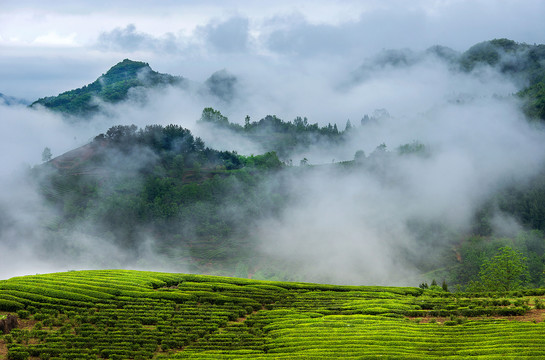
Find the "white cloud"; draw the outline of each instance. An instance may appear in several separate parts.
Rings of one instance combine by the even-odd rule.
[[[38,36],[32,43],[41,46],[62,46],[60,47],[69,46],[77,46],[76,37],[76,33],[72,33],[64,36],[60,35],[55,32],[50,32],[46,34]]]

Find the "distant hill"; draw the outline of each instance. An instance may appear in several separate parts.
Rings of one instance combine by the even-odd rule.
[[[512,40],[502,38],[479,43],[473,46],[463,53],[458,59],[458,64],[463,71],[471,71],[481,66],[491,66],[496,68],[502,73],[513,77],[520,85],[520,91],[516,94],[526,101],[524,109],[529,118],[545,120],[545,45],[541,44],[537,45],[531,45],[523,43],[518,43]]]
[[[95,98],[108,103],[116,103],[127,99],[129,90],[138,87],[144,87],[149,88],[168,85],[184,85],[185,78],[159,73],[151,69],[148,63],[126,59],[114,66],[92,83],[77,89],[64,92],[56,96],[42,98],[34,102],[31,106],[40,105],[55,111],[73,115],[84,115],[94,113],[99,110],[99,105],[95,100]]]
[[[193,136],[189,130],[176,125],[149,125],[142,129],[132,126],[118,125],[97,136],[91,143],[59,156],[33,169],[32,177],[38,181],[42,193],[48,204],[59,211],[53,220],[59,224],[59,228],[70,229],[84,219],[96,225],[87,230],[95,236],[106,237],[130,255],[145,241],[146,233],[136,229],[148,228],[158,239],[156,245],[166,253],[172,253],[173,249],[182,250],[186,255],[187,261],[194,271],[203,271],[211,265],[232,269],[253,249],[248,243],[249,228],[257,214],[267,214],[280,206],[276,188],[265,191],[260,185],[271,172],[280,171],[282,164],[274,152],[253,156],[243,156],[233,152],[219,151],[206,147],[201,139]],[[236,204],[240,209],[235,212],[225,211],[226,204]],[[58,232],[45,230],[49,235],[57,237]]]
[[[30,103],[26,100],[6,95],[0,93],[0,105],[6,105],[10,106],[15,105],[27,105]]]
[[[545,44],[531,45],[502,38],[477,43],[464,52],[459,53],[449,48],[437,45],[429,48],[424,52],[415,52],[408,49],[396,50],[392,49],[384,50],[375,56],[364,61],[361,66],[352,72],[349,84],[359,83],[367,81],[375,71],[390,67],[405,68],[417,64],[430,54],[447,63],[453,71],[469,72],[477,70],[482,67],[492,67],[504,74],[513,78],[520,88],[517,96],[525,100],[524,111],[530,118],[545,120]]]

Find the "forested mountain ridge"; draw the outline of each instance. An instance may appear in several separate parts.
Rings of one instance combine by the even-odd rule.
[[[388,66],[405,67],[417,63],[430,53],[451,65],[454,71],[472,72],[482,66],[490,66],[498,69],[501,73],[511,75],[519,84],[518,96],[525,100],[525,110],[528,116],[545,121],[545,45],[530,45],[507,39],[496,39],[476,44],[462,53],[440,46],[435,46],[422,53],[416,53],[409,50],[386,50],[373,58],[368,59],[352,73],[353,81],[359,82],[365,79],[371,71]],[[91,84],[53,96],[38,99],[31,106],[39,104],[52,110],[71,115],[89,115],[97,112],[101,106],[93,98],[110,103],[116,103],[127,99],[129,90],[137,87],[150,88],[167,85],[186,87],[189,81],[183,77],[159,73],[152,70],[148,63],[126,59],[117,64]],[[224,69],[211,75],[203,84],[200,91],[209,93],[227,104],[237,96],[237,77],[229,73]]]
[[[274,115],[268,115],[258,121],[252,121],[248,115],[243,126],[239,124],[232,122],[218,110],[209,107],[204,109],[200,118],[198,124],[210,127],[212,131],[219,129],[228,130],[235,134],[240,135],[261,146],[266,151],[275,151],[281,159],[288,159],[297,150],[306,149],[312,144],[320,143],[326,148],[341,144],[346,140],[346,131],[349,131],[351,126],[349,120],[347,124],[349,126],[343,130],[339,130],[336,124],[331,124],[321,127],[317,123],[311,124],[306,117],[302,118],[299,116],[292,121],[286,121],[281,119]]]
[[[400,161],[412,161],[432,156],[426,146],[417,142],[400,146],[390,152],[384,144],[367,156],[362,152],[357,153],[354,160],[315,167],[303,162],[298,166],[282,163],[274,152],[253,156],[242,156],[235,152],[219,151],[206,147],[203,141],[178,125],[152,125],[140,130],[135,126],[114,126],[85,146],[55,158],[33,170],[33,178],[38,179],[42,194],[56,211],[49,221],[47,236],[62,237],[76,230],[90,236],[105,239],[133,256],[142,256],[143,247],[150,232],[154,235],[155,252],[197,272],[217,271],[223,274],[269,279],[298,279],[301,275],[288,269],[284,263],[262,255],[253,234],[261,221],[278,217],[288,206],[299,198],[298,190],[291,185],[294,178],[304,178],[325,171],[336,173],[340,176],[365,174],[384,184],[395,184],[399,175],[395,169]],[[466,286],[477,279],[482,262],[493,257],[500,247],[508,246],[521,251],[527,258],[530,270],[525,285],[540,286],[545,263],[544,230],[540,215],[545,207],[543,182],[537,179],[526,187],[504,188],[475,216],[473,233],[458,234],[442,225],[418,221],[408,224],[410,231],[427,250],[424,254],[400,253],[400,257],[429,273],[424,278],[431,277]],[[507,214],[516,218],[534,232],[523,232],[512,238],[495,237],[490,230],[494,209],[499,206]],[[213,109],[204,109],[203,114],[221,114]],[[94,225],[82,229],[81,223]],[[283,124],[294,124],[276,119]]]
[[[39,181],[38,185],[47,202],[55,209],[47,235],[58,236],[60,231],[82,231],[89,236],[106,239],[130,254],[138,257],[150,232],[154,234],[156,251],[166,256],[178,259],[180,264],[201,272],[211,261],[218,270],[225,267],[232,269],[254,248],[248,242],[247,233],[257,214],[267,214],[280,206],[281,201],[273,195],[282,191],[279,184],[274,187],[267,187],[262,184],[270,172],[281,168],[282,164],[274,152],[253,156],[242,156],[235,152],[219,151],[206,147],[202,140],[178,125],[150,125],[142,129],[132,126],[113,126],[105,134],[100,134],[89,144],[55,158],[33,169],[33,177]],[[238,207],[239,211],[224,212],[225,207]],[[89,223],[93,226],[81,230],[81,223]]]
[[[10,106],[15,105],[26,105],[29,103],[26,100],[10,96],[0,93],[0,105],[2,105],[2,104]]]
[[[486,64],[498,68],[502,73],[510,75],[519,80],[522,83],[521,90],[516,94],[526,100],[525,111],[529,117],[545,120],[545,45],[541,44],[537,45],[532,45],[520,43],[507,39],[495,39],[474,45],[460,56],[459,61],[461,68],[469,72],[479,65]]]
[[[492,67],[501,73],[510,77],[517,83],[518,90],[517,95],[525,101],[525,112],[530,118],[545,120],[545,44],[531,45],[523,43],[518,43],[512,40],[501,38],[478,43],[461,53],[449,48],[441,46],[434,46],[423,52],[415,52],[408,49],[394,50],[396,49],[385,50],[375,56],[365,60],[352,74],[352,81],[358,83],[366,80],[374,71],[388,67],[394,67],[407,68],[420,62],[428,56],[432,55],[449,65],[451,71],[467,73],[476,72],[485,67]]]
[[[64,92],[58,95],[39,99],[30,106],[41,105],[52,110],[71,115],[87,115],[99,111],[99,105],[94,98],[109,103],[116,103],[127,99],[129,90],[138,87],[153,87],[169,85],[173,85],[182,86],[185,80],[184,78],[156,72],[147,63],[126,59],[111,68],[104,74],[92,83],[77,89]]]

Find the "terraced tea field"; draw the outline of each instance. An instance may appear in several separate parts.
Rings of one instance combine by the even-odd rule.
[[[0,358],[11,359],[316,359],[336,358],[343,359],[541,359],[545,358],[545,326],[541,300],[545,289],[531,290],[501,294],[456,294],[415,288],[323,285],[300,283],[271,282],[208,276],[115,270],[107,271],[82,271],[20,277],[0,281],[0,319],[6,319],[9,314],[18,314],[18,327],[0,336]]]

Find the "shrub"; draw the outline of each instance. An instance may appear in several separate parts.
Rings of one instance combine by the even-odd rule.
[[[0,311],[16,311],[21,309],[25,307],[19,302],[11,300],[0,299]]]
[[[26,310],[18,310],[17,312],[17,316],[21,319],[28,319],[30,315],[30,312]]]
[[[8,360],[28,360],[30,356],[29,352],[25,350],[21,350],[17,349],[18,350],[10,350],[8,353]]]

